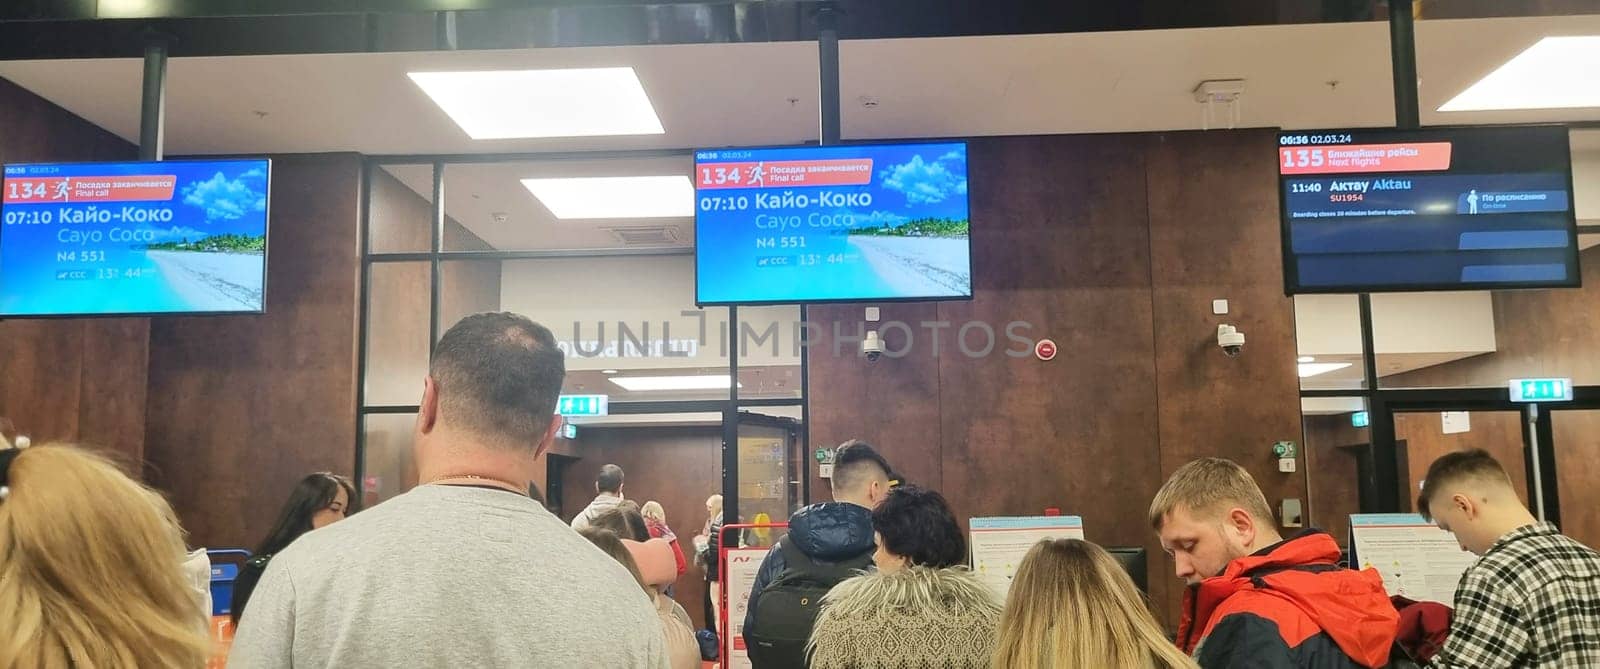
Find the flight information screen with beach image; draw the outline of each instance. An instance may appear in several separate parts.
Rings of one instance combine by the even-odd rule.
[[[1552,287],[1577,286],[1580,280],[1568,129],[1558,126],[1505,126],[1405,130],[1375,129],[1282,132],[1278,140],[1287,292],[1291,294]]]
[[[254,313],[263,311],[270,162],[249,160],[76,164],[7,165],[0,186],[0,317],[84,315],[204,313]]]
[[[972,297],[966,143],[959,142],[697,151],[695,163],[697,303],[703,305],[804,303],[810,302],[963,299]]]

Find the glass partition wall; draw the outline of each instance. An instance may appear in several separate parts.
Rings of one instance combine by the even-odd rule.
[[[603,156],[478,156],[417,160],[374,158],[366,164],[357,470],[365,502],[378,504],[418,484],[411,448],[415,416],[433,342],[459,318],[484,311],[514,311],[550,327],[568,362],[563,396],[605,396],[604,415],[569,416],[568,427],[545,458],[543,487],[549,507],[569,519],[594,496],[594,475],[602,464],[617,464],[626,470],[626,496],[639,502],[659,500],[679,536],[695,536],[705,523],[705,498],[724,491],[723,445],[732,419],[740,516],[781,522],[808,497],[804,353],[796,339],[804,309],[800,307],[696,308],[692,202],[654,202],[628,188],[629,177],[690,177],[692,158],[688,153],[642,152]]]

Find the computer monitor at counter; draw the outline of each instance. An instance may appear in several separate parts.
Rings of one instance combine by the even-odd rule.
[[[1145,548],[1139,547],[1108,547],[1107,550],[1127,572],[1141,592],[1148,594],[1147,561],[1147,552]]]

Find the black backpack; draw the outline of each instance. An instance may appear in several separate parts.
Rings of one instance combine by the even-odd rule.
[[[785,567],[772,582],[763,589],[755,599],[755,627],[744,631],[751,666],[757,669],[805,669],[807,644],[817,617],[822,597],[840,582],[867,568],[872,563],[872,552],[868,551],[855,558],[836,563],[816,563],[791,543],[785,540],[780,546],[786,561]]]

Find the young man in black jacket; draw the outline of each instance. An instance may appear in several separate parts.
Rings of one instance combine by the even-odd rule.
[[[867,568],[875,549],[871,511],[886,497],[894,476],[888,463],[870,444],[854,439],[836,448],[831,483],[833,502],[814,504],[797,511],[789,520],[788,533],[774,545],[763,561],[751,591],[743,627],[748,643],[753,630],[757,630],[758,604],[763,591],[790,568],[787,551],[794,551],[820,573],[838,573],[840,567]],[[759,669],[763,666],[758,659],[762,652],[752,649],[752,664]],[[789,658],[803,666],[804,657]]]

